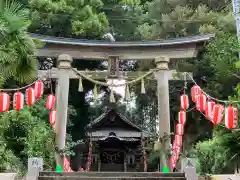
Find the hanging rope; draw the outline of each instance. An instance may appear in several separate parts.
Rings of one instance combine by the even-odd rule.
[[[72,68],[72,69],[78,76],[82,77],[95,84],[108,87],[108,86],[113,87],[117,87],[124,86],[137,83],[143,79],[144,78],[152,74],[156,71],[157,71],[157,69],[153,69],[148,72],[145,74],[133,80],[125,82],[126,83],[118,84],[114,84],[108,85],[110,84],[100,81],[96,80],[92,78],[91,78],[83,73],[76,70],[77,69]]]

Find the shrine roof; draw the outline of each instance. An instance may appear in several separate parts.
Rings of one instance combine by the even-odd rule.
[[[140,132],[141,132],[141,129],[136,125],[126,118],[126,117],[119,113],[114,110],[111,109],[103,113],[97,118],[88,124],[86,128],[89,130],[93,128],[96,125],[100,123],[106,119],[107,117],[111,117],[112,113],[115,119],[116,115],[117,116],[119,117],[121,121],[122,121],[134,129]]]
[[[192,36],[179,38],[175,38],[162,40],[150,41],[119,41],[115,42],[103,41],[94,40],[76,39],[72,38],[56,37],[49,36],[37,34],[31,34],[32,38],[37,38],[41,40],[46,43],[54,44],[73,45],[79,46],[98,47],[152,47],[163,46],[176,45],[193,43],[197,43],[207,41],[215,36],[215,34],[211,34],[199,35]]]
[[[116,138],[120,140],[121,141],[131,141],[129,142],[135,141],[139,141],[139,139],[137,138],[131,138],[133,137],[128,138],[124,137],[112,136],[106,136],[102,138],[100,138],[97,140],[103,141],[109,138]]]
[[[111,132],[114,131],[114,132],[118,138],[119,137],[126,139],[137,138],[141,138],[142,136],[145,137],[152,137],[156,134],[152,133],[150,133],[143,131],[139,132],[135,132],[119,129],[115,129],[113,130],[100,130],[89,132],[87,132],[87,135],[92,137],[93,139],[98,140],[102,138],[108,137]]]

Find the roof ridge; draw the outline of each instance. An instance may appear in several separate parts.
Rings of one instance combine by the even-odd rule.
[[[133,126],[134,126],[140,130],[141,130],[139,126],[138,126],[134,123],[132,121],[128,120],[126,116],[123,115],[118,112],[116,112],[123,120]]]
[[[101,121],[109,112],[113,111],[124,121],[131,126],[136,128],[141,131],[141,128],[129,120],[128,120],[126,116],[122,115],[121,113],[116,111],[117,110],[109,109],[107,110],[95,119],[89,123],[89,124],[85,127],[90,128],[95,124]]]
[[[155,46],[174,45],[186,43],[194,43],[199,42],[206,41],[214,37],[216,35],[214,34],[207,34],[191,36],[186,37],[174,38],[150,41],[117,41],[113,42],[100,40],[92,40],[71,38],[59,37],[37,34],[29,34],[34,38],[38,38],[42,40],[42,41],[46,43],[61,44],[75,45],[82,46],[93,46],[114,47],[126,47],[133,46],[131,47],[146,46]]]

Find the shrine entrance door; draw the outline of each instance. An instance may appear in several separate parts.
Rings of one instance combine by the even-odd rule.
[[[119,172],[124,171],[124,165],[125,153],[123,143],[119,138],[112,136],[113,137],[109,137],[105,138],[99,142],[100,152],[100,158],[101,166],[100,171],[114,171]]]

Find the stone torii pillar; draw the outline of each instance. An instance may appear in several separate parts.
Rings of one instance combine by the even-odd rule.
[[[155,59],[156,67],[159,70],[155,72],[155,76],[157,81],[157,85],[158,105],[158,110],[159,130],[159,137],[162,137],[166,135],[170,136],[170,116],[169,95],[169,80],[172,74],[171,73],[168,66],[169,62],[169,58],[167,57],[159,57]],[[168,167],[169,162],[167,156],[167,152],[170,146],[171,141],[169,137],[162,145],[162,149],[160,155],[160,170],[164,167]]]
[[[69,79],[70,79],[69,75],[72,70],[71,69],[72,57],[66,54],[63,54],[58,56],[58,70],[57,77],[58,77],[56,97],[56,133],[55,140],[56,148],[62,152],[65,148],[66,135],[67,117],[68,105],[69,85]],[[64,161],[64,157],[62,153],[56,152],[56,161],[57,165],[59,165],[63,167]]]

